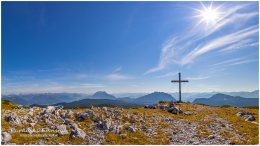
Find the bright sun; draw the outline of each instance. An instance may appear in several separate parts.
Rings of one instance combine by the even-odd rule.
[[[220,19],[220,13],[218,9],[220,8],[214,8],[212,5],[211,3],[211,5],[207,7],[202,4],[202,9],[195,9],[199,14],[195,17],[199,17],[200,18],[200,22],[203,22],[207,24],[207,25],[212,24],[213,24],[217,23]]]

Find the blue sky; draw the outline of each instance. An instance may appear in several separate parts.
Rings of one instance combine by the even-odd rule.
[[[183,92],[233,91],[250,91],[258,89],[259,76],[258,67],[259,28],[258,13],[258,2],[137,2],[2,2],[2,93],[6,94],[15,93],[56,92],[72,92],[91,93],[101,90],[112,93],[129,92],[151,92],[155,91],[172,92],[178,91],[178,86],[171,83],[171,79],[177,79],[177,73],[182,72],[182,77],[191,81],[183,86]]]

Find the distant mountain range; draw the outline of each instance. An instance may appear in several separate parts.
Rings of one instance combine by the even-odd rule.
[[[220,93],[232,96],[238,96],[246,98],[259,98],[259,90],[254,90],[256,91],[248,92],[243,91],[239,92],[209,92],[195,93],[197,92],[191,93],[182,93],[182,100],[185,101],[193,102],[195,99],[202,98],[209,98],[214,95]],[[169,93],[174,97],[178,97],[178,93]]]
[[[139,105],[154,104],[162,100],[165,101],[177,100],[173,97],[178,97],[178,93],[174,93],[170,94],[162,92],[156,92],[144,95],[140,93],[135,94],[135,97],[137,94],[142,96],[133,98],[130,96],[121,97],[119,98],[113,95],[109,94],[104,91],[98,91],[92,95],[76,93],[50,93],[28,94],[5,95],[3,95],[2,98],[3,99],[12,101],[18,104],[25,105],[31,105],[35,104],[40,105],[51,105],[61,103],[65,105],[65,103],[71,103],[74,105],[76,104],[71,102],[81,101],[79,100],[90,99],[83,102],[87,105],[93,105],[92,100],[94,101],[98,99],[100,99],[101,100],[97,102],[104,104],[102,100],[106,99],[105,101],[109,103],[113,102],[118,104],[119,105],[124,103],[125,104],[129,103],[132,104]],[[194,100],[194,103],[201,102],[206,102],[204,103],[210,102],[213,95],[217,94],[219,93],[212,92],[208,93],[182,93],[183,101],[190,101],[190,102]],[[257,91],[249,92],[224,92],[227,94],[222,94],[218,95],[225,95],[229,94],[235,96],[242,95],[244,95],[237,98],[244,97],[250,98],[249,100],[257,100],[255,99],[251,99],[251,96],[252,97],[256,97],[258,102],[258,96],[259,90],[255,90]],[[240,102],[242,100],[247,100],[243,98],[244,99],[236,100],[236,102]],[[111,104],[112,107],[116,104]],[[205,99],[210,98],[209,101]],[[133,94],[135,93],[130,93]]]
[[[227,105],[240,107],[245,106],[258,106],[259,104],[259,98],[245,98],[238,96],[232,96],[224,94],[218,93],[209,98],[199,98],[195,99],[193,103],[200,103],[212,106],[218,106]]]
[[[102,99],[106,99],[105,101],[109,103],[113,103],[112,102],[120,104],[123,103],[129,103],[137,105],[153,104],[158,102],[159,101],[163,100],[165,101],[169,101],[173,99],[175,100],[171,95],[166,93],[160,92],[156,92],[137,98],[123,97],[125,98],[117,98],[114,96],[103,91],[99,91],[91,95],[72,93],[53,93],[33,94],[27,94],[9,95],[5,95],[1,98],[3,99],[12,101],[18,104],[25,105],[31,105],[35,104],[40,105],[51,105],[59,103],[70,103],[76,101],[80,101],[84,99],[89,99],[85,101],[89,101],[92,105],[92,100],[94,101],[103,102]],[[100,99],[99,101],[96,99]],[[71,104],[75,105],[74,103]]]
[[[25,105],[37,104],[46,105],[54,104],[62,102],[70,102],[87,98],[90,96],[85,94],[71,93],[40,93],[38,94],[21,94],[7,95],[3,95],[2,98],[3,99],[12,101],[18,104]]]

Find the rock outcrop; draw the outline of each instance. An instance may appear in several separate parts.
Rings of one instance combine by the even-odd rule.
[[[243,118],[245,121],[255,121],[255,117],[249,112],[247,112],[241,111],[236,114],[236,115]]]

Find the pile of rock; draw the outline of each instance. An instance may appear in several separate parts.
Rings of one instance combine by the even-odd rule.
[[[144,108],[152,109],[156,109],[159,108],[155,105],[145,105]]]
[[[169,106],[163,105],[145,105],[144,108],[151,109],[158,109],[162,110],[167,111],[173,114],[181,114],[184,112],[178,107],[174,107],[172,100],[170,103],[169,101]]]
[[[183,113],[181,109],[177,107],[172,107],[167,110],[167,111],[173,114],[182,114]]]
[[[239,111],[236,115],[239,117],[241,117],[246,121],[254,121],[255,119],[255,117],[249,112],[240,111],[240,113]]]

